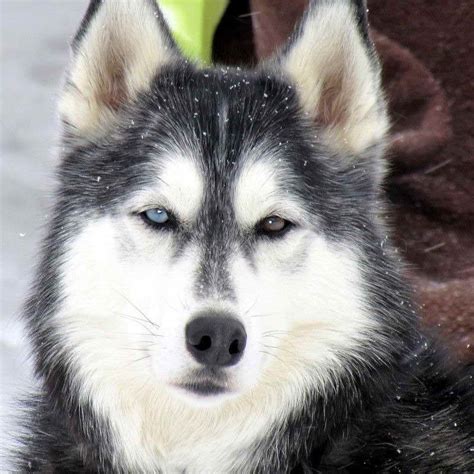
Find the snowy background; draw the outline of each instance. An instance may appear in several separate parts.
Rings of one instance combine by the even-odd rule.
[[[88,0],[0,0],[1,36],[0,102],[1,128],[0,236],[1,246],[0,274],[1,278],[0,349],[0,446],[4,441],[8,418],[15,410],[13,401],[31,382],[31,365],[26,357],[27,349],[19,319],[22,304],[32,278],[36,255],[47,216],[51,193],[57,131],[55,106],[62,74],[69,57],[68,45],[87,7]],[[5,472],[5,468],[0,458],[0,471]]]

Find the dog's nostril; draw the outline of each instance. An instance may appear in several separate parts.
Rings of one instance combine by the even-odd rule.
[[[212,345],[212,341],[210,336],[204,335],[206,336],[202,336],[198,344],[193,345],[197,350],[202,351],[208,350],[211,346]]]
[[[233,341],[232,342],[229,347],[229,353],[233,355],[233,354],[237,354],[241,352],[239,345],[239,341],[237,339]]]

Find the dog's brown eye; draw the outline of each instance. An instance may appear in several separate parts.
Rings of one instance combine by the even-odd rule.
[[[275,215],[276,216],[270,216],[263,219],[258,226],[258,230],[262,233],[269,235],[276,235],[287,229],[290,224],[290,222],[280,217]]]

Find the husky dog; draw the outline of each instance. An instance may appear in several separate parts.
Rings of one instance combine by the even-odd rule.
[[[383,157],[388,118],[380,83],[380,70],[368,30],[364,1],[314,0],[291,40],[274,58],[252,70],[224,67],[202,68],[181,57],[154,0],[93,0],[73,42],[73,56],[60,102],[63,130],[56,202],[35,286],[25,312],[43,392],[32,398],[17,465],[20,470],[37,472],[166,473],[381,471],[473,471],[473,415],[469,376],[450,364],[421,331],[410,293],[400,274],[400,258],[388,239],[381,184],[385,167]]]

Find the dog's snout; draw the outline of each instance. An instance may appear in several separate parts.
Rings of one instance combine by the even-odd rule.
[[[221,367],[230,366],[236,364],[241,358],[245,349],[247,336],[245,329],[241,322],[234,318],[227,315],[212,315],[210,316],[199,316],[188,323],[185,331],[187,348],[197,362],[207,366]]]

